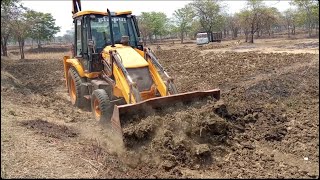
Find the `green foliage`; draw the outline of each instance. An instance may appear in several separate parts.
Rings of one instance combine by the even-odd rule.
[[[218,1],[208,0],[194,0],[191,4],[195,10],[197,17],[198,18],[202,28],[206,31],[221,31],[223,28],[223,17],[221,13],[221,7]]]
[[[1,0],[1,8],[10,7],[8,6],[13,6],[14,4],[19,2],[19,0]]]
[[[7,56],[7,43],[10,38],[12,38],[11,31],[12,33],[12,27],[10,24],[10,23],[14,18],[14,16],[13,16],[17,8],[16,1],[10,0],[4,0],[6,1],[1,1],[1,46],[2,52],[0,53],[4,56]]]
[[[247,0],[247,4],[246,4],[248,9],[252,11],[256,11],[257,10],[263,6],[264,6],[263,0]]]
[[[19,4],[20,0],[5,0],[1,2],[1,42],[2,54],[7,57],[7,43],[9,39],[13,39],[18,41],[21,57],[21,59],[24,59],[24,45],[25,39],[29,38],[29,37],[40,40],[49,40],[61,29],[55,26],[55,21],[51,14],[46,13],[42,13],[31,10]]]
[[[300,25],[303,24],[308,28],[309,36],[311,36],[311,32],[313,28],[313,27],[318,26],[319,28],[319,1],[313,0],[294,0],[290,3],[298,8],[299,13],[295,14],[297,15],[298,22]]]
[[[30,38],[38,40],[38,42],[39,44],[41,40],[49,40],[54,37],[55,34],[60,31],[60,27],[55,26],[55,20],[52,16],[51,14],[47,13],[38,12],[31,10],[29,11],[27,11],[25,17],[26,15],[27,20],[32,26],[29,32],[29,36]]]
[[[188,33],[190,31],[194,16],[195,16],[195,14],[192,7],[190,5],[186,5],[186,6],[182,8],[175,11],[173,15],[179,31],[181,35],[181,42],[183,42],[183,35],[184,33]]]
[[[154,12],[142,12],[140,19],[141,23],[145,25],[145,28],[147,28],[149,33],[153,33],[155,35],[163,35],[165,31],[166,24],[168,20],[166,16],[163,12],[156,12],[152,11]]]

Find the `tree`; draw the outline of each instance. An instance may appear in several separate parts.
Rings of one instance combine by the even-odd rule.
[[[251,12],[248,10],[242,10],[241,12],[236,15],[239,17],[240,24],[243,32],[244,32],[245,36],[245,42],[248,42],[249,32],[251,27],[250,16]]]
[[[25,12],[27,9],[20,5],[20,7],[16,7],[13,11],[13,17],[11,21],[9,22],[12,28],[13,37],[17,40],[19,44],[19,48],[21,59],[23,59],[25,58],[24,53],[24,47],[25,39],[28,37],[29,33],[29,32],[33,24],[27,21],[26,14],[26,12]]]
[[[73,43],[74,37],[74,29],[72,30],[68,30],[67,29],[66,34],[63,35],[63,38],[66,43]]]
[[[227,22],[228,26],[232,33],[232,39],[233,39],[237,38],[239,29],[240,29],[240,19],[238,14],[233,14],[235,15],[230,15]]]
[[[262,33],[263,29],[267,33],[270,37],[272,33],[273,35],[273,29],[280,24],[280,20],[281,14],[277,9],[278,8],[270,7],[262,7],[261,9],[261,13],[260,28],[258,32],[258,37],[263,34]]]
[[[222,30],[223,22],[223,17],[221,14],[221,7],[218,3],[218,1],[208,0],[195,0],[190,4],[194,7],[197,17],[198,18],[201,25],[204,30],[209,32],[212,31],[220,31]]]
[[[168,21],[168,19],[166,15],[162,12],[151,12],[152,31],[155,36],[159,35],[160,36],[160,40],[161,40],[161,36],[165,34],[166,30],[166,28],[165,28]]]
[[[189,37],[196,38],[197,31],[198,33],[201,29],[201,25],[198,19],[194,19],[192,22],[191,26],[190,27]]]
[[[290,8],[285,11],[284,12],[284,17],[286,25],[286,26],[288,33],[288,37],[290,37],[290,34],[293,35],[295,34],[295,28],[297,24],[297,20],[298,14],[296,11],[291,8]]]
[[[179,37],[177,35],[180,31],[179,27],[177,27],[174,19],[169,19],[167,23],[166,24],[166,32],[165,32],[168,36],[169,34],[170,39]],[[173,42],[174,44],[174,41]]]
[[[190,29],[192,24],[193,19],[195,15],[191,6],[190,5],[186,5],[186,6],[175,11],[173,15],[178,26],[179,31],[180,33],[181,43],[183,43],[184,35],[186,32],[187,34]]]
[[[38,48],[41,48],[41,41],[44,40],[49,40],[53,38],[56,33],[60,31],[60,27],[55,26],[55,20],[50,13],[46,13],[38,12],[31,10],[29,11],[27,11],[26,15],[25,15],[29,23],[33,24],[33,25],[30,30],[29,35],[31,38],[36,40],[38,45]]]
[[[254,35],[259,29],[260,31],[262,21],[263,11],[264,5],[262,1],[263,0],[248,0],[247,3],[247,7],[249,11],[248,11],[249,13],[247,19],[249,22],[250,26],[250,30],[251,36],[250,43],[254,43]]]
[[[141,32],[144,45],[146,45],[146,38],[149,37],[150,44],[151,42],[152,44],[152,40],[151,38],[152,34],[151,30],[152,32],[152,27],[150,26],[152,26],[150,14],[145,12],[142,12],[141,16],[138,16],[137,18],[140,31]]]
[[[138,20],[140,29],[144,39],[145,41],[145,37],[149,37],[150,42],[152,43],[152,36],[154,35],[155,37],[160,36],[160,41],[161,39],[161,35],[164,35],[166,31],[166,26],[168,22],[168,19],[164,13],[160,12],[156,12],[152,11],[154,12],[142,12],[142,14],[140,15]]]
[[[302,12],[300,15],[305,19],[305,23],[307,26],[309,37],[311,37],[313,27],[318,26],[319,26],[319,1],[311,0],[293,0],[292,4],[297,6]]]
[[[4,0],[2,1],[1,2],[1,52],[3,56],[8,56],[7,51],[7,44],[10,37],[12,31],[12,27],[10,26],[10,22],[13,18],[14,9],[17,8],[17,4],[18,0]]]

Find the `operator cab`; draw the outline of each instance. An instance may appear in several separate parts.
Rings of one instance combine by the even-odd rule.
[[[104,12],[90,11],[79,11],[73,15],[75,28],[75,39],[74,44],[73,55],[82,61],[85,70],[89,72],[96,72],[101,71],[103,66],[102,67],[100,63],[102,50],[107,46],[112,46],[115,44],[120,44],[130,46],[138,49],[143,50],[143,48],[137,23],[137,21],[134,15],[131,15],[131,11],[124,12],[110,13]],[[112,23],[108,23],[110,18]],[[107,16],[109,13],[112,17]],[[112,32],[113,38],[111,35]]]
[[[129,45],[129,46],[137,48],[139,46],[139,42],[140,40],[138,36],[134,21],[131,15],[129,15],[115,16],[111,17],[112,21],[112,30],[110,29],[109,24],[109,18],[108,16],[98,15],[90,15],[90,22],[92,39],[95,43],[96,48],[96,52],[100,53],[106,45],[107,46],[112,45],[111,37],[110,33],[113,32],[114,42],[116,44],[122,44]]]

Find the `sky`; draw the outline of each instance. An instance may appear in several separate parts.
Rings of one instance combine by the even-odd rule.
[[[153,11],[164,12],[170,19],[175,10],[183,7],[193,1],[189,1],[151,0],[81,0],[82,10],[86,10],[107,11],[107,7],[112,11],[122,11],[131,10],[133,14],[138,15],[142,12],[149,12]],[[65,34],[66,30],[70,30],[73,26],[72,19],[72,0],[56,0],[52,1],[48,0],[21,0],[24,6],[39,12],[47,13],[51,13],[56,20],[56,25],[61,27],[61,31],[55,35],[57,36],[61,36]],[[222,2],[223,5],[226,5],[227,12],[231,14],[238,12],[245,7],[246,1],[244,0],[227,0]],[[286,10],[290,6],[288,0],[268,0],[264,3],[269,6],[275,7],[282,11]]]

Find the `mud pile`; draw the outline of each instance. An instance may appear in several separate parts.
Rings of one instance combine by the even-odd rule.
[[[214,49],[218,49],[225,48],[231,46],[231,44],[227,44],[213,43],[214,44],[209,43],[211,44],[199,45],[198,44],[197,49],[201,50]]]
[[[149,165],[162,168],[168,171],[176,167],[185,167],[197,169],[201,168],[205,168],[215,162],[217,158],[220,158],[227,154],[230,147],[230,139],[233,133],[232,128],[235,126],[222,116],[225,110],[225,106],[222,101],[217,101],[209,96],[199,101],[192,102],[188,104],[177,104],[174,106],[153,112],[145,118],[139,119],[134,119],[139,117],[134,117],[130,120],[136,123],[131,123],[123,127],[124,137],[124,142],[129,153],[140,160],[135,160],[137,165],[141,162],[146,163]]]
[[[204,55],[203,55],[198,51],[187,49],[180,49],[179,51],[175,50],[166,50],[156,53],[162,66],[166,68],[168,74],[174,78],[177,88],[179,92],[186,92],[194,90],[204,90],[216,88],[222,88],[226,86],[231,86],[236,87],[235,84],[245,80],[252,79],[258,75],[262,74],[275,73],[281,72],[283,68],[290,64],[302,62],[309,62],[317,56],[308,53],[302,54],[276,53],[237,52],[226,52],[222,53],[210,52]]]
[[[23,126],[27,127],[29,129],[34,130],[38,133],[42,134],[45,136],[60,139],[71,137],[77,137],[78,135],[78,133],[74,130],[62,125],[58,125],[41,119],[37,119],[33,120],[30,120],[21,122],[20,125]]]

